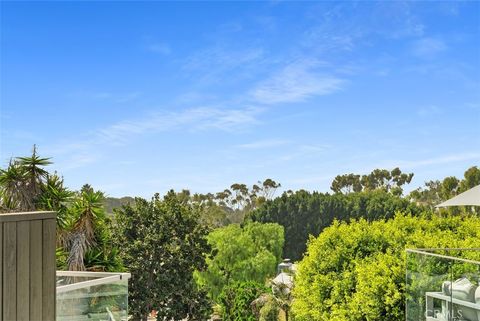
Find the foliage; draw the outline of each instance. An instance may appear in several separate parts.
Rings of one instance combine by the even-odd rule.
[[[85,185],[80,192],[75,193],[65,188],[63,178],[56,173],[49,173],[44,167],[51,164],[50,159],[38,157],[36,145],[34,147],[31,156],[13,158],[6,169],[0,169],[0,212],[30,211],[37,210],[55,211],[57,215],[57,265],[59,269],[82,270],[109,271],[120,270],[122,266],[118,258],[116,249],[112,246],[111,237],[105,217],[102,204],[103,196],[102,192],[95,192],[91,186]]]
[[[401,195],[403,191],[402,186],[411,182],[414,175],[413,173],[404,173],[397,167],[390,171],[385,169],[376,169],[367,175],[345,174],[336,176],[331,185],[331,189],[336,193],[342,193],[346,194],[352,192],[370,191],[380,189],[397,195]]]
[[[48,175],[47,171],[42,168],[52,163],[46,158],[42,158],[38,156],[35,145],[31,156],[25,157],[20,157],[10,160],[8,167],[5,169],[0,169],[0,182],[1,208],[5,211],[33,211],[37,209],[36,203],[41,195],[42,189],[42,185],[44,185]]]
[[[278,321],[279,317],[280,310],[280,306],[278,302],[272,297],[270,297],[265,304],[260,310],[260,314],[259,321]]]
[[[340,193],[332,195],[314,192],[312,193],[301,190],[294,193],[285,193],[280,197],[266,203],[250,215],[250,220],[261,222],[273,222],[282,225],[285,230],[285,244],[282,257],[294,260],[299,260],[305,251],[309,235],[317,236],[322,230],[330,225],[335,220],[346,220],[358,218],[364,218],[371,220],[391,218],[398,210],[415,214],[420,212],[419,207],[405,199],[382,190],[352,193],[345,195]]]
[[[224,287],[229,285],[236,281],[254,281],[260,283],[264,283],[267,277],[274,275],[276,267],[281,258],[282,249],[284,241],[284,232],[282,227],[277,224],[269,223],[270,224],[250,223],[243,227],[234,224],[212,231],[208,236],[208,242],[212,248],[212,252],[207,259],[207,270],[196,272],[196,279],[198,284],[205,287],[208,291],[211,298],[216,300]]]
[[[197,208],[201,214],[202,221],[212,228],[222,227],[232,223],[237,224],[243,223],[245,217],[248,212],[256,208],[262,204],[267,200],[272,199],[276,191],[281,185],[273,180],[268,178],[262,182],[260,181],[249,188],[246,184],[235,183],[223,191],[215,193],[199,194],[191,194],[189,190],[183,190],[177,194],[178,198],[183,202],[191,205]]]
[[[127,196],[125,197],[118,198],[112,197],[105,197],[104,202],[105,211],[108,217],[110,215],[113,216],[114,214],[114,209],[121,208],[121,206],[129,204],[134,202],[134,198],[132,197]]]
[[[96,244],[96,231],[104,221],[105,215],[102,204],[103,196],[101,192],[91,190],[87,190],[80,193],[74,200],[70,209],[70,214],[61,243],[69,253],[67,260],[69,270],[76,270],[80,271],[85,270],[84,258],[87,252],[93,248]]]
[[[210,305],[206,293],[197,287],[193,279],[193,270],[203,271],[206,266],[205,257],[209,249],[206,238],[207,231],[204,225],[200,224],[198,213],[190,206],[181,202],[174,192],[170,191],[162,200],[157,193],[149,202],[140,198],[136,198],[134,204],[124,205],[120,210],[116,211],[115,236],[120,253],[124,263],[132,275],[129,290],[129,306],[132,317],[136,320],[146,320],[148,314],[153,310],[158,310],[157,320],[180,320],[186,318],[190,320],[205,320],[210,313]]]
[[[252,302],[260,296],[260,295],[269,289],[260,283],[249,281],[243,281],[241,282],[237,281],[225,286],[219,296],[218,301],[222,309],[222,321],[252,321],[257,320],[252,309]]]
[[[37,200],[37,209],[39,209],[57,212],[57,227],[61,229],[65,228],[68,220],[69,212],[69,206],[73,200],[75,194],[64,186],[64,179],[55,173],[53,174],[48,174],[45,183],[41,185],[41,193]]]
[[[476,217],[467,217],[451,216],[444,218],[427,214],[417,217],[399,214],[393,219],[386,221],[382,220],[371,222],[362,219],[347,223],[336,222],[322,232],[319,237],[310,239],[305,257],[299,264],[295,280],[294,295],[292,310],[295,315],[295,320],[302,321],[330,320],[337,321],[395,321],[404,319],[405,303],[405,248],[436,248],[440,247],[465,248],[479,247],[480,227],[480,219]]]
[[[416,189],[409,194],[409,198],[420,204],[432,207],[461,193],[480,184],[480,168],[476,166],[472,166],[465,171],[463,180],[452,176],[444,178],[442,181],[438,180],[426,182],[424,187]],[[454,209],[449,211],[455,213],[459,210],[458,209]]]

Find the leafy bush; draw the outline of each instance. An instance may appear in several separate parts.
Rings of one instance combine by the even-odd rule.
[[[280,225],[271,223],[267,224],[255,223],[250,223],[243,227],[234,224],[212,231],[208,236],[208,242],[212,249],[211,255],[206,259],[207,267],[206,271],[197,271],[195,275],[196,280],[199,285],[208,289],[211,298],[215,300],[222,291],[223,287],[237,281],[254,281],[260,283],[264,283],[267,277],[275,275],[276,267],[281,258],[281,254],[284,241],[283,229]]]
[[[279,319],[280,307],[273,297],[270,297],[270,298],[260,310],[260,314],[259,321],[278,321]]]
[[[223,288],[222,292],[219,296],[218,301],[222,309],[222,315],[223,321],[254,321],[256,319],[251,306],[252,302],[260,296],[260,295],[269,290],[265,286],[259,283],[251,281],[247,281],[245,282],[235,282]]]
[[[442,218],[426,214],[419,217],[415,217],[398,214],[393,220],[369,222],[363,219],[347,223],[336,222],[330,227],[325,229],[319,237],[310,239],[305,257],[299,264],[295,280],[294,297],[292,311],[295,315],[295,320],[322,321],[326,320],[333,321],[396,321],[405,319],[405,248],[478,248],[480,244],[480,219],[476,217],[450,217]]]

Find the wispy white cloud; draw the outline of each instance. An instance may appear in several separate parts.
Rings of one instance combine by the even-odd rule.
[[[303,159],[311,157],[315,157],[320,155],[324,153],[324,152],[331,147],[328,145],[315,145],[303,144],[295,147],[295,149],[291,151],[287,154],[285,154],[277,158],[279,161],[286,162],[298,159]]]
[[[199,51],[187,58],[183,66],[184,69],[188,71],[208,71],[213,72],[230,70],[258,60],[264,55],[264,50],[258,47],[254,47],[237,49],[228,49],[217,46],[205,49]]]
[[[94,162],[91,151],[99,146],[124,145],[136,138],[143,135],[151,135],[163,132],[178,130],[183,130],[192,132],[206,130],[217,130],[231,132],[242,130],[259,123],[258,116],[264,110],[254,107],[225,109],[209,107],[198,107],[176,112],[161,112],[153,113],[137,119],[125,120],[109,125],[101,129],[91,131],[81,136],[81,139],[65,142],[47,148],[49,153],[57,155],[68,155],[74,152],[77,156],[73,163],[80,165]]]
[[[68,158],[63,161],[60,161],[57,165],[61,167],[63,171],[67,171],[72,170],[83,167],[96,162],[101,159],[100,153],[92,153],[87,151],[84,149],[82,150],[75,150],[75,153],[71,153]]]
[[[478,160],[479,162],[480,158],[480,153],[476,152],[467,152],[465,153],[453,154],[449,154],[437,157],[418,160],[410,161],[403,161],[399,162],[399,166],[406,168],[414,168],[433,165],[437,165],[453,163],[458,162]]]
[[[322,65],[320,62],[311,60],[299,60],[288,65],[268,79],[261,82],[251,91],[250,95],[255,102],[266,104],[272,104],[292,102],[302,102],[313,96],[327,95],[340,90],[345,81],[339,77],[319,71],[318,67]]]
[[[435,157],[419,159],[405,160],[392,160],[379,163],[371,168],[391,168],[400,167],[401,169],[412,170],[418,168],[429,166],[444,165],[455,163],[470,161],[480,161],[480,152],[464,152],[460,153],[450,153],[442,155]],[[368,168],[364,170],[358,172],[368,172]]]
[[[469,103],[465,103],[465,107],[469,108],[470,109],[476,110],[480,110],[480,103],[476,102],[467,102]]]
[[[323,175],[319,176],[315,175],[310,175],[312,176],[288,180],[284,183],[290,186],[295,185],[306,185],[323,183],[327,182],[331,182],[336,175]]]
[[[263,149],[281,146],[287,145],[288,144],[292,142],[288,140],[274,139],[269,139],[267,140],[260,140],[249,143],[237,145],[238,148],[247,149]]]
[[[323,3],[309,10],[308,16],[314,23],[302,33],[301,44],[312,51],[319,53],[333,53],[337,54],[353,52],[366,45],[370,46],[374,37],[379,37],[390,39],[395,39],[424,36],[425,26],[412,9],[413,4],[403,1],[384,1],[382,2],[363,2],[361,6],[350,2],[339,2],[334,5],[328,2]]]
[[[136,99],[142,95],[142,93],[138,91],[124,92],[99,91],[94,91],[83,90],[72,93],[71,96],[78,98],[91,100],[106,101],[117,103],[123,103],[132,101]]]
[[[147,133],[155,133],[179,129],[184,129],[190,131],[213,129],[225,131],[235,131],[257,123],[259,122],[256,116],[261,112],[261,109],[255,107],[240,109],[225,109],[204,107],[187,109],[180,112],[168,112],[156,113],[142,119],[122,121],[109,126],[96,132],[96,136],[102,141],[122,144],[133,136],[140,135]]]
[[[168,132],[180,130],[188,132],[215,130],[226,132],[235,132],[245,130],[251,126],[260,123],[258,117],[264,109],[254,107],[236,108],[229,109],[212,107],[198,107],[176,112],[158,112],[149,114],[139,118],[120,121],[99,129],[78,135],[75,139],[64,140],[45,147],[45,152],[56,157],[58,166],[64,171],[75,169],[90,165],[99,161],[105,157],[105,149],[117,146],[124,146],[143,136],[149,136],[164,132]]]
[[[171,52],[172,51],[170,46],[168,44],[164,43],[152,43],[146,46],[146,48],[147,50],[152,52],[157,53],[164,55],[169,55]]]
[[[272,58],[267,59],[263,48],[258,46],[248,45],[239,48],[224,44],[220,45],[216,45],[199,50],[185,59],[181,68],[181,74],[185,79],[194,80],[194,84],[195,88],[201,87],[203,88],[213,85],[218,92],[218,87],[227,84],[238,83],[242,80],[251,79],[255,79],[265,66],[272,64]]]
[[[441,113],[443,113],[442,112],[441,108],[435,105],[429,105],[431,106],[426,106],[422,107],[417,110],[417,115],[422,116],[420,117],[425,117],[437,115]]]
[[[447,46],[445,42],[438,38],[427,37],[414,41],[412,45],[412,52],[415,56],[423,58],[430,58],[446,50],[447,50]]]

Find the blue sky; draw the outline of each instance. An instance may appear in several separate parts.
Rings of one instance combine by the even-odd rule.
[[[344,173],[366,173],[375,168],[399,168],[416,174],[411,188],[422,185],[425,180],[462,175],[466,168],[480,163],[480,2],[107,2],[1,2],[1,64],[0,159],[3,167],[11,157],[28,154],[35,142],[41,155],[52,157],[54,169],[63,175],[68,186],[75,189],[87,182],[113,196],[138,195],[147,197],[156,192],[186,188],[196,192],[217,192],[237,181],[251,184],[269,177],[281,183],[284,189],[328,190],[333,176]]]

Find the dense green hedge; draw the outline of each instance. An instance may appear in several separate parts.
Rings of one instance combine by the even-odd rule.
[[[292,194],[286,193],[272,201],[268,201],[257,210],[251,213],[250,217],[253,221],[278,223],[285,228],[285,243],[283,257],[295,260],[301,259],[306,249],[306,245],[309,235],[318,236],[323,229],[331,225],[334,220],[346,220],[358,218],[363,218],[370,220],[392,218],[397,211],[415,214],[420,213],[421,209],[406,199],[381,190],[375,191],[345,194],[326,194],[314,192],[298,191]]]
[[[398,214],[393,220],[369,222],[363,219],[349,223],[336,222],[330,227],[325,229],[320,236],[309,241],[306,255],[299,265],[295,280],[294,298],[292,310],[296,321],[396,321],[405,319],[405,248],[436,248],[455,247],[480,248],[480,219],[475,217],[453,217],[441,218],[427,214],[415,217]]]

